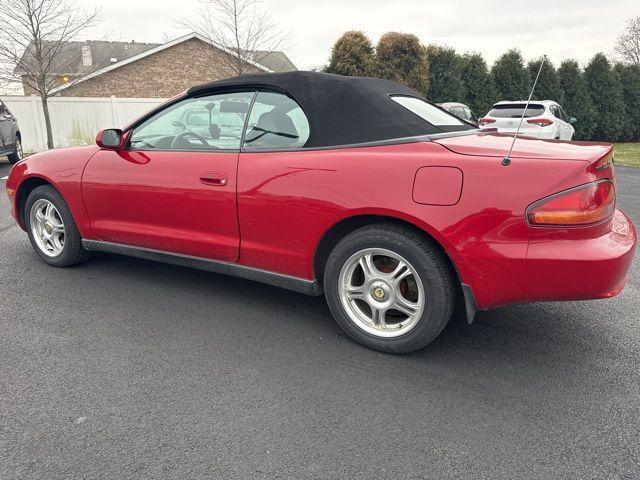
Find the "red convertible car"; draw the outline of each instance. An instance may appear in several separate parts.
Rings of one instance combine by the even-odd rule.
[[[509,159],[504,159],[513,137],[482,131],[431,104],[411,89],[387,80],[298,72],[237,77],[191,88],[121,130],[112,128],[98,133],[95,146],[54,150],[32,156],[14,165],[6,185],[15,217],[41,258],[51,266],[66,267],[86,260],[92,251],[107,251],[234,275],[314,295],[325,294],[330,310],[347,334],[364,345],[387,352],[409,352],[425,346],[439,334],[456,311],[471,321],[476,311],[516,302],[611,298],[623,289],[636,246],[636,232],[629,218],[617,208],[612,145],[518,138]]]

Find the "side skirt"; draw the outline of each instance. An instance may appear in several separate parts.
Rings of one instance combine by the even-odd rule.
[[[322,288],[317,280],[309,280],[227,262],[218,261],[205,258],[145,248],[107,242],[82,239],[83,248],[89,251],[99,251],[123,255],[150,260],[217,273],[243,278],[279,287],[309,295],[317,296],[322,294]]]

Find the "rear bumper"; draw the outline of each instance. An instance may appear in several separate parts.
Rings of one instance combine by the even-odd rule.
[[[616,210],[612,222],[611,229],[601,236],[588,239],[552,240],[530,244],[527,255],[524,284],[524,301],[584,300],[613,297],[622,291],[626,283],[627,275],[635,253],[637,238],[635,227],[629,218],[620,210]]]

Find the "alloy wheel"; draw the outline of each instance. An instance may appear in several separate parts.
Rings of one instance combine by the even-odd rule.
[[[425,305],[425,293],[423,284],[415,269],[405,258],[390,250],[378,248],[368,248],[353,254],[344,264],[339,275],[339,297],[344,310],[355,325],[371,335],[388,338],[404,335],[417,325],[423,313]]]
[[[41,198],[34,202],[31,208],[30,215],[30,226],[33,237],[39,249],[46,255],[50,257],[57,257],[63,252],[65,239],[65,227],[61,216],[54,204],[48,200]]]

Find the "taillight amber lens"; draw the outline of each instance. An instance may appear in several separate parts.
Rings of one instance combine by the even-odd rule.
[[[527,209],[527,219],[530,224],[536,226],[582,226],[596,224],[611,218],[615,209],[615,191],[614,184],[608,179],[591,183],[561,192],[536,202]]]

